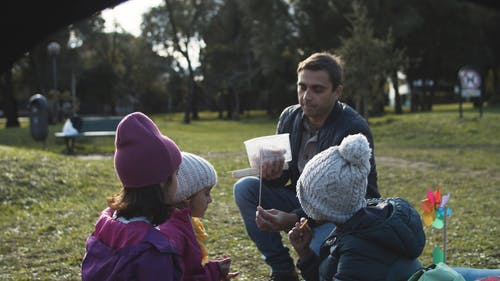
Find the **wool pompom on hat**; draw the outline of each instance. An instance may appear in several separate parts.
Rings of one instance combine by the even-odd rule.
[[[213,187],[217,182],[217,174],[212,164],[209,163],[206,159],[194,154],[186,152],[182,152],[182,160],[177,177],[178,185],[176,194],[173,202],[178,203],[187,199],[196,193],[207,187]]]
[[[124,188],[137,188],[164,183],[178,168],[181,162],[181,154],[179,149],[175,143],[169,138],[161,133],[156,125],[149,117],[142,113],[138,112],[134,112],[124,117],[117,126],[115,141],[115,149],[114,162],[116,173]]]
[[[367,187],[367,179],[370,169],[370,165],[371,149],[365,136],[361,134],[356,134],[345,137],[339,146],[333,146],[317,154],[306,164],[297,184],[297,194],[302,207],[305,213],[310,217],[316,220],[325,220],[339,224],[347,221],[355,213],[367,204],[365,199]]]

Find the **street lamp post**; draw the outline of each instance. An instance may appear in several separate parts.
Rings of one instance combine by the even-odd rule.
[[[47,50],[49,55],[51,59],[52,65],[52,70],[53,86],[52,93],[50,99],[50,109],[51,115],[50,113],[51,118],[50,119],[52,123],[56,123],[60,118],[60,109],[61,105],[60,104],[57,86],[57,72],[56,57],[60,51],[60,47],[59,43],[55,42],[48,43]]]
[[[72,105],[72,116],[76,116],[76,79],[74,61],[73,64],[71,68],[71,85]],[[78,37],[76,36],[75,32],[71,29],[69,39],[67,43],[68,48],[74,50],[82,45],[82,40]]]
[[[48,44],[47,49],[52,61],[52,67],[53,85],[53,89],[56,90],[57,90],[57,75],[56,56],[59,54],[60,50],[60,45],[56,42],[52,42]]]

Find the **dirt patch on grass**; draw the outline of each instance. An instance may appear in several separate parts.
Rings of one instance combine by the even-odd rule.
[[[386,156],[376,156],[376,163],[377,165],[394,167],[398,167],[421,168],[434,168],[439,166],[435,164],[428,162],[411,161],[399,158],[392,157]]]
[[[113,154],[91,154],[87,155],[79,155],[75,156],[79,159],[84,160],[112,160],[113,158]]]
[[[458,167],[453,165],[453,163],[445,166],[441,166],[435,163],[428,162],[422,161],[412,161],[400,158],[393,157],[387,156],[383,156],[377,155],[376,160],[377,166],[397,167],[401,168],[424,169],[440,169],[444,171],[449,171],[453,173],[458,174],[467,175],[473,177],[486,177],[493,181],[500,181],[500,175],[496,175],[498,174],[490,169],[484,170],[464,169],[463,167]]]

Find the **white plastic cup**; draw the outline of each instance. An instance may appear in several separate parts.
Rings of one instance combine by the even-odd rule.
[[[289,134],[285,133],[259,137],[244,141],[244,145],[245,145],[249,162],[252,168],[259,168],[259,161],[261,157],[261,151],[284,151],[284,155],[285,163],[291,161],[292,157],[290,145]]]
[[[289,134],[285,133],[286,134],[281,134],[258,137],[243,142],[246,148],[248,158],[251,168],[248,168],[232,171],[233,178],[239,178],[247,176],[259,176],[259,165],[261,156],[267,157],[261,154],[261,151],[275,151],[278,153],[265,153],[265,154],[273,156],[273,154],[277,157],[284,157],[285,162],[283,167],[284,171],[288,169],[288,162],[292,160],[292,157],[290,145]]]

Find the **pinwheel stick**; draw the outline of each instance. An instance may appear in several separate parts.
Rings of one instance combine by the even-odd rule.
[[[259,152],[259,158],[260,156],[259,165],[259,193],[258,202],[258,206],[261,206],[262,187],[262,169],[263,163],[262,158],[263,154],[262,151],[262,147]]]
[[[446,205],[442,208],[444,208],[443,225],[443,263],[446,263],[446,253],[447,235],[447,207]]]

